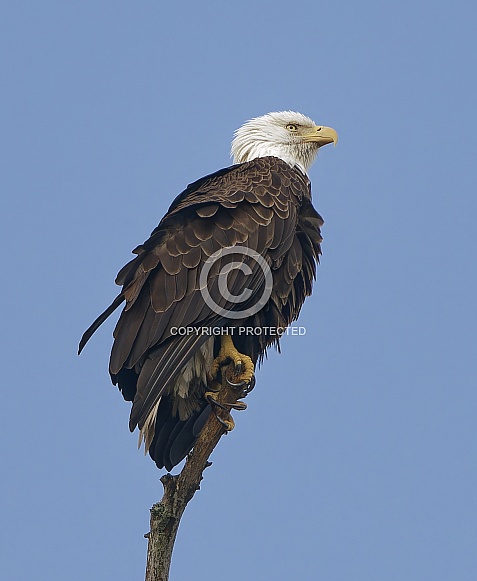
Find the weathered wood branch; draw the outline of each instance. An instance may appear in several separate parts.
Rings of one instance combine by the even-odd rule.
[[[223,426],[212,412],[198,438],[193,450],[188,456],[182,471],[177,475],[166,474],[160,479],[164,487],[164,492],[162,500],[152,506],[150,520],[150,532],[145,535],[148,539],[146,574],[145,581],[168,581],[173,548],[181,518],[188,503],[199,489],[204,470],[211,465],[209,457],[221,438],[226,432]],[[222,387],[216,398],[219,403],[235,403],[246,395],[243,391],[231,388],[225,381],[228,369],[222,372]],[[219,409],[216,413],[223,418],[227,418],[227,412]]]

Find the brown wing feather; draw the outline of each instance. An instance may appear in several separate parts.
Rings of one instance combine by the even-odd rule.
[[[251,162],[227,168],[191,184],[172,204],[169,211],[147,241],[135,249],[138,255],[119,272],[117,282],[123,285],[122,294],[86,334],[82,346],[122,296],[127,302],[116,327],[109,370],[115,383],[121,371],[134,368],[139,375],[130,424],[131,429],[142,424],[161,395],[172,383],[177,373],[200,346],[201,337],[171,337],[172,326],[204,326],[227,325],[227,321],[211,311],[204,301],[199,288],[200,269],[207,257],[220,248],[242,244],[258,252],[270,261],[274,278],[274,290],[268,305],[252,318],[258,325],[272,321],[280,325],[288,324],[297,317],[305,296],[310,293],[320,248],[319,226],[323,222],[311,206],[309,182],[306,176],[277,158],[260,158]],[[249,280],[234,271],[229,280],[238,295],[253,279],[254,291],[259,292],[264,278],[257,266]],[[211,273],[210,291],[215,301],[228,309],[238,308],[233,302],[229,304],[218,294],[216,276],[223,262],[219,261]],[[277,337],[251,338],[248,348],[255,360]],[[309,208],[302,217],[302,208]]]

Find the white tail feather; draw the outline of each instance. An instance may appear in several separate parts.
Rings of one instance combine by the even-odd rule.
[[[155,429],[155,425],[158,408],[161,399],[159,399],[153,407],[147,417],[145,422],[143,426],[140,430],[138,441],[138,450],[144,441],[144,454],[146,455],[149,450],[151,444],[154,437]]]

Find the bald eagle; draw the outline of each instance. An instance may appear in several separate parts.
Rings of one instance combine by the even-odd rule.
[[[220,385],[217,380],[222,364],[233,362],[238,386],[253,387],[256,364],[273,344],[278,345],[281,333],[297,318],[306,296],[310,296],[320,254],[322,219],[312,205],[310,183],[307,172],[321,146],[337,142],[337,133],[331,128],[317,125],[309,118],[299,113],[283,110],[249,120],[235,132],[231,151],[235,164],[202,178],[189,185],[173,202],[168,211],[150,237],[133,251],[137,256],[120,270],[115,282],[123,288],[110,306],[95,320],[81,338],[79,353],[99,326],[125,301],[124,307],[115,329],[109,369],[113,384],[117,385],[125,400],[132,402],[129,427],[132,432],[137,426],[146,449],[158,467],[170,471],[191,451],[204,424],[217,403],[213,397]],[[231,429],[231,419],[224,427]]]

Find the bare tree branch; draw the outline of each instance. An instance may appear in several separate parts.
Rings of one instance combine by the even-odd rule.
[[[173,548],[180,521],[186,507],[200,486],[205,468],[211,465],[209,457],[226,430],[212,412],[203,428],[192,451],[188,456],[185,464],[180,474],[174,476],[167,474],[160,479],[165,489],[162,500],[151,507],[150,532],[145,535],[148,539],[147,563],[145,581],[167,581],[169,577],[169,572]],[[246,395],[242,390],[233,389],[225,381],[228,369],[222,372],[222,387],[216,398],[219,403],[235,403]],[[227,417],[227,412],[218,409],[217,414],[223,418]]]

